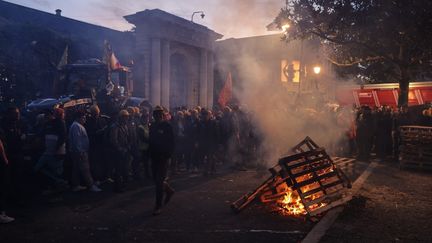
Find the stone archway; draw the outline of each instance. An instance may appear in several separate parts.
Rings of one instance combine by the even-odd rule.
[[[169,104],[170,108],[187,107],[188,103],[187,99],[188,81],[190,79],[189,68],[189,64],[185,55],[176,53],[170,56],[170,83],[169,100]]]
[[[153,105],[162,105],[168,108],[183,105],[190,107],[197,105],[211,108],[213,105],[213,87],[214,83],[213,70],[214,65],[213,59],[214,42],[223,36],[206,27],[157,9],[148,10],[148,9],[125,17],[126,20],[136,26],[135,37],[135,49],[136,53],[142,55],[145,59],[138,68],[142,68],[144,73],[142,80],[135,80],[136,83],[141,82],[141,91],[143,96],[150,99]],[[187,62],[182,62],[180,56],[172,56],[176,53],[186,57]],[[177,53],[176,49],[182,49],[183,51]],[[177,78],[175,72],[181,73]],[[176,59],[171,62],[170,57]],[[170,68],[176,69],[171,72]],[[183,77],[188,77],[185,81]],[[185,64],[186,68],[182,69]],[[172,88],[169,87],[173,84]]]

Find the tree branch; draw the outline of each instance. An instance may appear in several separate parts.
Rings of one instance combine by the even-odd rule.
[[[325,58],[333,64],[340,67],[346,67],[353,66],[353,65],[361,63],[367,61],[365,62],[369,62],[376,61],[385,60],[385,58],[380,56],[373,57],[369,57],[365,59],[362,59],[347,63],[341,63],[335,60],[330,58],[330,57],[326,55]]]

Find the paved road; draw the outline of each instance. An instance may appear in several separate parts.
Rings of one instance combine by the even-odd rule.
[[[88,192],[64,194],[61,201],[56,201],[49,197],[44,197],[37,200],[29,207],[21,209],[15,209],[10,213],[18,218],[15,223],[0,226],[0,233],[2,242],[143,242],[293,242],[299,242],[313,227],[314,223],[302,217],[291,217],[283,216],[276,212],[272,212],[258,202],[237,215],[232,213],[229,207],[230,203],[257,186],[268,176],[268,172],[244,171],[234,171],[227,169],[221,171],[219,175],[210,177],[193,174],[186,174],[173,177],[173,184],[177,191],[169,205],[165,207],[162,214],[158,216],[150,215],[154,204],[153,189],[150,182],[132,185],[132,189],[122,194],[115,194],[110,191],[108,185],[102,187],[106,190],[101,193],[92,193]],[[366,168],[367,164],[357,162],[355,166],[348,166],[344,169],[353,180]]]
[[[397,164],[391,163],[379,163],[360,190],[356,198],[349,203],[320,242],[341,242],[432,242],[432,175],[431,171],[410,170],[400,170]]]

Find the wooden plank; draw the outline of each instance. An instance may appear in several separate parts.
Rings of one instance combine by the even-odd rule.
[[[320,148],[308,135],[305,139],[298,144],[293,147],[292,150],[295,153],[301,153],[318,149]],[[308,150],[303,149],[304,146],[306,146]]]
[[[313,159],[309,159],[305,158],[305,160],[306,161],[291,165],[289,164],[291,163],[287,162],[284,163],[286,171],[287,170],[296,169],[296,168],[307,165],[311,165],[315,163],[327,163],[330,167],[331,165],[330,157],[327,154],[327,157],[318,157]]]
[[[337,181],[336,181],[327,185],[322,186],[315,189],[310,190],[304,193],[300,192],[302,191],[297,190],[299,194],[300,195],[306,197],[315,194],[319,192],[321,192],[325,193],[325,190],[340,184],[343,184],[343,181],[341,180]]]
[[[299,188],[307,186],[317,182],[323,179],[328,178],[335,177],[339,179],[337,176],[337,172],[335,171],[331,171],[333,172],[323,174],[323,175],[316,177],[314,176],[309,179],[299,182],[295,183],[295,186]]]
[[[341,199],[334,201],[330,203],[323,207],[317,208],[317,209],[310,212],[309,213],[310,216],[315,216],[326,211],[330,209],[341,205],[344,204],[352,199],[351,197],[342,197]]]
[[[308,151],[292,155],[281,158],[278,163],[281,165],[284,165],[284,163],[296,161],[296,160],[308,158],[314,156],[321,155],[326,152],[325,151],[323,148],[319,148],[319,149],[312,151]]]
[[[271,176],[263,183],[254,190],[251,192],[246,194],[231,204],[231,208],[233,211],[238,213],[239,212],[242,210],[254,200],[271,182],[275,180],[275,177]]]
[[[304,204],[305,206],[309,206],[320,203],[327,199],[331,198],[335,198],[339,197],[339,199],[346,190],[340,191],[336,191],[332,193],[326,194],[328,195],[324,195],[311,201],[305,202]]]
[[[321,170],[323,170],[328,168],[332,168],[333,170],[333,165],[331,163],[327,163],[329,164],[326,164],[309,169],[305,169],[304,171],[297,173],[293,173],[292,177],[295,178],[297,178],[311,173]]]

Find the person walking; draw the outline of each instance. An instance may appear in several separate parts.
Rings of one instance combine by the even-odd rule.
[[[88,158],[89,142],[86,130],[83,125],[85,124],[86,120],[86,115],[85,111],[78,110],[75,115],[75,120],[71,126],[69,132],[69,148],[73,164],[72,167],[72,191],[80,191],[86,189],[80,185],[80,177],[82,176],[88,189],[93,192],[100,192],[101,190],[96,184],[95,186],[92,176],[90,172],[90,167]]]
[[[166,204],[169,202],[175,191],[170,186],[167,181],[167,173],[169,166],[169,161],[172,156],[174,149],[174,134],[172,126],[168,122],[164,120],[164,111],[161,106],[156,106],[153,112],[154,122],[151,124],[149,132],[149,148],[153,178],[156,189],[156,204],[154,210],[153,215],[157,215],[161,213],[162,203],[164,197],[164,193],[166,194],[164,203]]]

